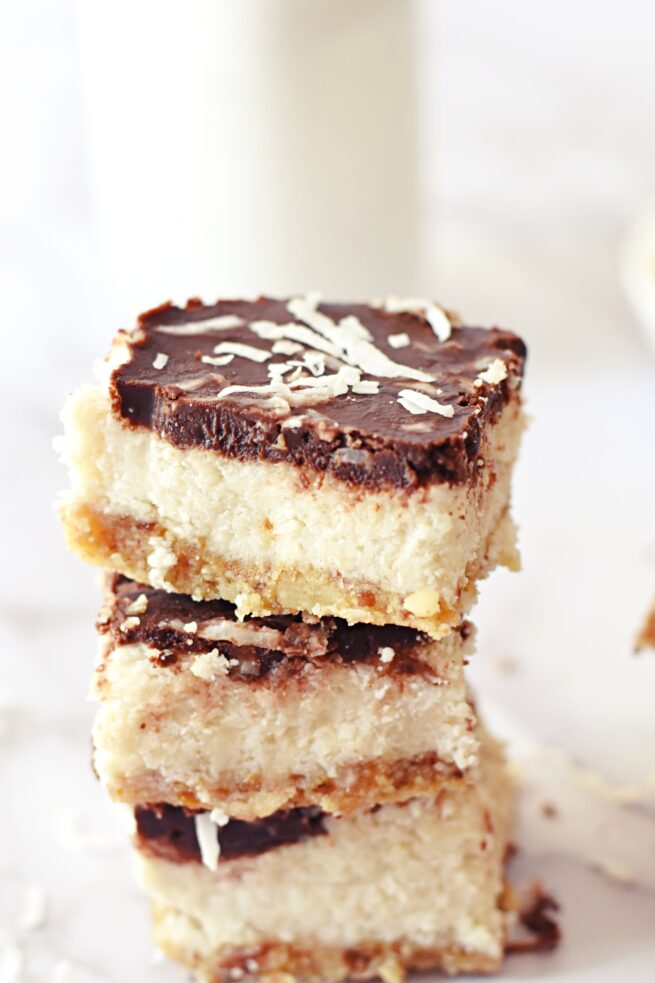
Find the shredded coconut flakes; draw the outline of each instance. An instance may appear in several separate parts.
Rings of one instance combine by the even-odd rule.
[[[209,814],[212,822],[219,827],[224,827],[230,820],[229,815],[219,808],[213,808]]]
[[[356,317],[351,315],[344,318],[337,324],[328,316],[317,310],[312,297],[292,299],[286,307],[294,316],[325,337],[334,346],[341,350],[338,357],[367,374],[390,378],[407,378],[425,382],[432,381],[432,376],[417,369],[394,362],[372,343],[370,331]]]
[[[228,364],[234,359],[234,354],[227,354],[220,356],[211,356],[205,355],[201,356],[201,363],[217,366],[223,366]]]
[[[235,385],[227,386],[217,394],[217,398],[224,398],[235,393],[259,394],[279,398],[280,407],[288,412],[291,406],[305,405],[346,394],[349,388],[360,382],[361,374],[359,370],[350,366],[342,366],[337,373],[316,377],[293,378],[283,382],[278,378],[273,380],[268,384],[247,386]]]
[[[222,315],[216,317],[184,323],[176,325],[161,325],[156,327],[155,330],[160,333],[183,336],[201,334],[210,329],[227,329],[241,326],[244,322],[241,317],[234,315]]]
[[[271,352],[249,345],[241,343],[228,341],[223,341],[214,346],[214,354],[219,355],[231,354],[235,356],[245,358],[260,363],[264,362],[271,358]]]
[[[301,344],[282,338],[273,343],[272,348],[273,354],[283,354],[289,356],[300,352],[304,349]]]
[[[154,359],[152,364],[154,369],[160,370],[164,368],[167,364],[169,360],[169,357],[166,353],[158,352]]]
[[[216,808],[207,813],[196,814],[195,821],[196,835],[200,849],[202,862],[209,870],[216,872],[220,855],[220,844],[216,829],[226,826],[230,817],[220,809]]]
[[[398,403],[409,412],[415,415],[425,414],[427,412],[432,412],[447,418],[452,418],[454,415],[454,409],[453,405],[445,405],[417,390],[409,389],[405,389],[398,393]]]
[[[374,395],[379,393],[379,382],[376,380],[366,380],[356,383],[352,387],[352,392],[358,394]]]
[[[341,352],[337,345],[333,344],[321,335],[312,330],[304,324],[289,323],[282,325],[269,321],[255,321],[249,323],[249,328],[259,337],[265,340],[289,340],[298,342],[305,347],[316,349],[337,358],[341,358]]]
[[[403,332],[389,335],[387,339],[391,347],[395,349],[403,348],[408,346],[412,343],[410,337],[407,333]]]
[[[388,313],[410,313],[422,316],[427,320],[433,332],[440,342],[445,342],[450,338],[452,331],[452,325],[444,310],[437,305],[429,301],[416,298],[406,298],[390,297],[385,301],[384,308]]]

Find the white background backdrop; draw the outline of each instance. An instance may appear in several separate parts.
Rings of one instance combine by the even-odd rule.
[[[620,288],[616,257],[621,237],[646,200],[655,194],[655,8],[645,1],[425,0],[418,4],[422,165],[420,237],[428,245],[420,275],[423,289],[477,321],[503,323],[526,335],[531,351],[528,391],[533,420],[517,475],[515,503],[526,570],[520,576],[498,573],[484,587],[478,612],[480,651],[471,670],[482,700],[521,756],[528,741],[563,748],[580,763],[639,791],[640,807],[621,809],[565,789],[562,768],[542,767],[536,794],[525,794],[519,875],[541,877],[562,900],[566,943],[555,956],[510,961],[503,978],[579,981],[650,980],[655,962],[655,828],[652,823],[655,726],[652,713],[655,671],[652,657],[631,655],[632,638],[655,587],[654,448],[655,369]],[[65,479],[49,448],[66,391],[84,380],[124,313],[96,260],[84,151],[82,104],[73,5],[66,0],[6,0],[0,7],[0,248],[2,438],[5,451],[0,630],[0,938],[8,968],[15,942],[25,957],[23,980],[51,980],[58,960],[70,960],[74,981],[175,981],[183,976],[172,967],[151,967],[145,906],[129,880],[129,862],[111,811],[91,774],[88,732],[92,710],[84,701],[94,649],[93,617],[97,600],[92,574],[64,552],[50,505]],[[41,885],[50,900],[47,924],[36,932],[19,926],[28,886]],[[592,860],[626,866],[635,882],[627,886],[595,870]],[[560,806],[560,816],[549,825],[538,817],[544,798]],[[74,820],[93,835],[90,842],[70,835]]]

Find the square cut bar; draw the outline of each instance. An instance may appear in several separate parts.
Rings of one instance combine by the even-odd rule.
[[[137,810],[136,845],[140,878],[153,902],[156,945],[191,969],[203,983],[221,983],[240,979],[334,981],[380,977],[388,983],[398,983],[408,969],[440,968],[448,972],[494,972],[500,965],[511,917],[504,909],[504,867],[511,826],[512,790],[499,749],[488,741],[479,783],[444,791],[435,797],[415,799],[345,816],[328,816],[316,810],[296,810],[250,824],[235,822],[219,815],[189,816],[184,810],[163,807]]]
[[[439,642],[411,628],[366,625],[348,626],[344,620],[328,618],[308,624],[295,615],[236,621],[233,605],[222,601],[198,601],[133,583],[115,574],[109,581],[109,600],[99,625],[105,643],[92,689],[100,704],[94,728],[95,770],[114,798],[132,804],[161,802],[194,808],[221,808],[241,819],[252,819],[285,808],[315,804],[330,812],[350,812],[386,801],[403,800],[475,777],[480,749],[475,712],[464,686],[464,660],[472,645],[472,626],[465,622]]]
[[[70,467],[73,488],[62,500],[61,513],[70,547],[84,558],[151,585],[205,599],[222,598],[235,603],[240,616],[302,611],[357,622],[409,625],[442,637],[474,603],[476,581],[499,563],[517,566],[514,529],[509,516],[510,479],[522,427],[520,388],[525,355],[524,343],[510,332],[453,325],[442,309],[415,301],[368,305],[319,304],[314,297],[284,301],[262,298],[255,301],[224,301],[208,307],[194,301],[184,309],[166,305],[141,316],[133,332],[119,332],[109,356],[100,367],[101,382],[73,395],[65,409],[63,450]]]

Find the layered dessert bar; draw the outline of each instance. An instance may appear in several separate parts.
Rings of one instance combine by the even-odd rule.
[[[500,966],[510,916],[503,910],[504,864],[508,845],[512,792],[499,749],[487,739],[480,782],[399,804],[390,804],[345,816],[331,816],[317,809],[294,809],[248,824],[219,813],[195,813],[162,805],[136,809],[136,848],[141,879],[153,902],[156,943],[169,955],[190,967],[204,983],[244,979],[331,981],[379,976],[387,983],[397,983],[408,969],[440,968],[448,972],[492,972]]]
[[[640,630],[635,640],[635,651],[638,652],[646,648],[651,648],[655,649],[655,599],[647,613]]]
[[[202,601],[137,584],[116,574],[108,579],[108,600],[100,620],[102,651],[92,690],[100,704],[94,728],[95,770],[114,798],[134,805],[151,802],[209,810],[218,806],[240,819],[253,819],[283,809],[318,805],[323,811],[347,813],[387,801],[401,801],[476,777],[480,746],[475,713],[464,684],[464,662],[472,646],[472,627],[465,622],[439,642],[412,628],[348,624],[339,618],[305,620],[292,615],[236,620],[234,605],[223,601]]]
[[[283,300],[223,301],[208,307],[194,300],[183,309],[167,305],[142,315],[133,331],[119,333],[94,385],[73,395],[65,411],[64,455],[70,466],[72,489],[60,504],[69,545],[85,559],[150,585],[204,599],[220,598],[235,603],[238,616],[303,612],[318,617],[341,617],[350,623],[397,624],[444,637],[474,602],[476,581],[498,563],[516,566],[514,531],[509,514],[510,477],[522,426],[520,387],[526,351],[521,340],[506,330],[465,327],[436,306],[416,300],[347,305],[321,303],[311,296]]]

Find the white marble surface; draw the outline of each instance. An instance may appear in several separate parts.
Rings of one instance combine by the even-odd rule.
[[[500,978],[581,983],[652,980],[655,963],[655,789],[654,657],[632,655],[632,639],[655,588],[655,441],[655,368],[619,289],[615,256],[622,230],[643,197],[650,195],[655,156],[646,111],[655,83],[648,44],[649,4],[496,4],[437,3],[438,100],[431,108],[442,191],[428,196],[425,231],[435,255],[434,293],[479,318],[503,320],[526,332],[532,348],[528,392],[533,418],[516,478],[515,512],[521,527],[524,573],[497,573],[484,585],[478,610],[479,650],[470,671],[483,705],[508,738],[528,780],[523,796],[517,878],[540,878],[561,900],[565,942],[555,955],[511,958]],[[3,438],[10,462],[4,473],[0,631],[0,942],[5,946],[0,981],[9,979],[12,939],[24,958],[21,981],[65,981],[68,962],[72,983],[177,981],[185,975],[170,965],[153,965],[146,907],[132,881],[120,822],[91,773],[87,685],[95,647],[93,625],[97,596],[92,574],[65,553],[50,505],[65,479],[49,447],[65,392],[85,378],[114,325],[111,298],[99,289],[90,249],[68,5],[29,1],[1,25],[2,88],[26,93],[3,117],[3,124],[29,117],[35,131],[25,135],[17,125],[0,174]],[[639,803],[618,807],[571,780],[569,767],[541,754],[526,763],[533,745],[561,749],[572,760],[638,792]],[[22,926],[32,887],[48,896],[44,926]],[[626,884],[593,867],[593,860],[632,875]],[[539,810],[544,800],[559,808],[559,817],[546,821]],[[583,30],[594,10],[593,30]]]

